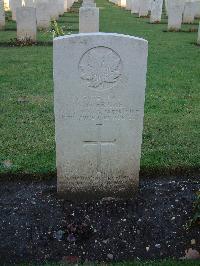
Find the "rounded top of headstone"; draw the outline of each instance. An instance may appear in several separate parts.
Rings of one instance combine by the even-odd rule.
[[[133,40],[142,42],[148,44],[148,41],[142,38],[128,35],[121,34],[115,33],[110,33],[98,32],[96,33],[83,33],[67,35],[54,38],[53,42],[54,41],[55,42],[67,39],[79,38],[84,37],[88,37],[92,38],[99,37],[106,37],[121,38],[125,38]]]

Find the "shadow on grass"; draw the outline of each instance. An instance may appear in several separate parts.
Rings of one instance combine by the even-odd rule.
[[[69,28],[66,28],[66,31],[69,32],[78,33],[79,31],[79,29],[77,28],[73,29]]]
[[[12,27],[14,28],[5,28],[4,31],[16,31],[16,27]]]
[[[19,48],[26,47],[41,46],[52,46],[53,44],[53,42],[51,41],[39,41],[33,44],[29,45],[18,45],[12,42],[8,41],[9,42],[0,42],[0,47],[21,47]]]
[[[140,171],[139,179],[145,179],[158,178],[156,179],[173,177],[179,179],[183,178],[187,178],[190,180],[194,180],[198,178],[199,178],[200,172],[200,167],[190,167],[184,166],[186,167],[180,166],[182,167],[168,168],[142,167]],[[45,173],[39,172],[33,173],[15,172],[9,171],[4,173],[0,173],[0,180],[3,181],[12,181],[27,180],[32,181],[51,180],[56,179],[57,173],[56,175],[56,171],[50,172],[43,172]]]
[[[77,24],[79,21],[78,20],[74,21],[64,20],[60,20],[59,19],[58,24],[66,23],[73,24]]]
[[[190,28],[192,29],[185,30],[179,29],[181,30],[163,30],[163,32],[178,33],[189,33],[198,32],[198,29],[194,28]]]
[[[195,42],[190,43],[200,48],[200,44],[199,44]]]
[[[160,22],[156,22],[152,23],[148,21],[148,22],[145,23],[152,25],[167,25],[167,22],[162,21]]]

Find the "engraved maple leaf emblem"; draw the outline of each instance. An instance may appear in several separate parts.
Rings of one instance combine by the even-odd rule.
[[[118,79],[121,74],[121,60],[119,56],[112,50],[108,48],[101,47],[97,47],[92,49],[85,54],[81,61],[80,66],[80,71],[81,77],[83,80],[87,80],[89,84],[89,87],[93,87],[96,88],[103,84],[104,83],[114,83]]]

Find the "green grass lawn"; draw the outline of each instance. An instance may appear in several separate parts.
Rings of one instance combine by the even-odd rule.
[[[100,8],[100,30],[104,32],[115,32],[142,37],[149,41],[149,52],[145,112],[141,167],[142,173],[149,173],[166,174],[170,172],[182,170],[186,173],[198,169],[200,162],[199,140],[200,122],[200,48],[194,44],[197,38],[197,32],[189,32],[191,28],[198,28],[198,20],[192,25],[182,25],[183,32],[166,32],[167,26],[167,19],[163,18],[162,23],[151,25],[148,18],[139,18],[135,15],[131,15],[130,12],[115,6],[104,0],[96,0],[97,4]],[[44,174],[55,173],[56,169],[55,162],[53,99],[52,52],[52,45],[25,47],[5,47],[5,43],[16,37],[16,26],[14,22],[7,21],[6,30],[0,32],[0,100],[0,171],[1,175],[11,172],[17,174],[34,174],[39,176]],[[60,18],[59,25],[63,26],[66,33],[78,31],[78,12],[70,12]],[[44,42],[53,40],[51,32],[40,32],[37,40]],[[74,11],[80,5],[76,2]]]

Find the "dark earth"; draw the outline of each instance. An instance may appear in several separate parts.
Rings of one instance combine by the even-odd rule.
[[[56,192],[56,180],[31,182],[25,181],[0,181],[0,266],[5,263],[12,264],[23,262],[32,262],[39,263],[47,261],[85,262],[116,261],[139,259],[179,258],[185,256],[185,250],[191,248],[200,251],[200,226],[187,229],[185,226],[194,213],[192,208],[195,197],[195,192],[200,189],[200,178],[176,178],[150,179],[141,178],[138,194],[135,200],[120,200],[108,198],[97,201],[87,202],[78,204],[63,200],[58,198]]]

